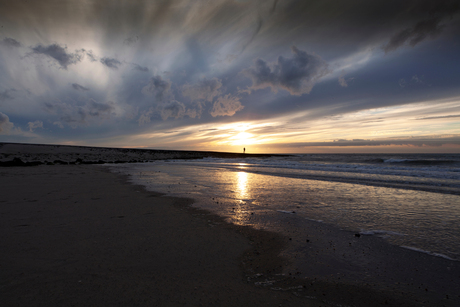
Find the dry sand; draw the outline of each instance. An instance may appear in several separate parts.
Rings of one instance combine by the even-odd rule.
[[[450,299],[425,301],[431,297],[408,297],[397,285],[390,291],[335,281],[325,282],[278,275],[291,264],[278,256],[290,241],[280,235],[225,223],[221,218],[189,206],[193,200],[167,197],[128,183],[126,178],[109,172],[104,166],[83,165],[44,165],[29,167],[0,167],[0,301],[2,306],[249,306],[432,306],[453,305]],[[37,153],[29,153],[15,145],[19,151],[4,158],[36,159]],[[337,266],[331,259],[323,256],[326,267]],[[59,152],[69,147],[63,146],[49,153],[59,157]],[[313,258],[309,270],[314,271],[318,259]],[[263,281],[277,279],[276,286]],[[412,259],[406,259],[402,264],[409,264]]]

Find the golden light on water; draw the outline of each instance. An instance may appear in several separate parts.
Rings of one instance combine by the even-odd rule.
[[[237,198],[241,201],[249,198],[248,195],[248,191],[247,187],[248,183],[248,174],[245,172],[241,171],[236,173],[236,177],[237,189],[236,187]]]
[[[234,186],[233,189],[235,193],[235,198],[237,201],[234,208],[234,223],[241,225],[244,225],[248,223],[248,219],[250,215],[249,211],[247,210],[247,206],[246,202],[250,197],[248,186],[249,182],[248,183],[249,178],[248,173],[243,171],[238,172],[232,172],[233,178],[233,182]],[[243,162],[239,164],[244,164]]]

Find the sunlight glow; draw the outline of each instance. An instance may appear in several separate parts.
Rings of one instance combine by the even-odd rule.
[[[251,140],[253,136],[253,134],[245,132],[241,132],[236,135],[236,136],[229,138],[232,139],[232,144],[235,145],[246,145],[251,143]]]
[[[345,141],[351,142],[356,141],[366,142],[379,140],[423,138],[427,139],[434,138],[455,137],[460,135],[460,99],[456,98],[452,100],[438,101],[428,101],[391,107],[379,108],[347,113],[340,116],[319,117],[310,111],[268,120],[239,122],[220,125],[210,124],[190,126],[172,131],[159,131],[131,136],[132,147],[141,144],[154,148],[161,144],[163,149],[168,148],[198,150],[214,150],[232,152],[242,152],[245,147],[247,153],[280,153],[337,151],[341,152],[348,149],[359,152],[351,143],[345,147],[331,147],[327,145],[310,145],[314,143]],[[391,151],[392,146],[385,145],[385,148]],[[360,150],[368,150],[369,146],[364,146]],[[449,150],[446,146],[438,150]],[[396,149],[401,152],[401,147]]]

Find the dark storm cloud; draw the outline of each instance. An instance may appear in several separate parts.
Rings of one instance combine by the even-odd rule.
[[[0,43],[1,45],[9,47],[21,47],[21,43],[16,40],[12,38],[6,37]]]
[[[275,93],[279,89],[283,89],[289,92],[293,95],[301,95],[310,92],[315,82],[330,72],[327,63],[318,56],[309,54],[307,52],[300,50],[296,47],[292,45],[291,49],[293,54],[293,58],[285,58],[279,55],[277,63],[270,65],[262,59],[257,59],[254,67],[244,70],[244,74],[251,78],[253,84],[249,89],[255,90],[270,87]]]
[[[400,47],[402,41],[415,45],[446,30],[454,31],[459,28],[459,24],[451,21],[452,16],[456,16],[459,4],[457,0],[441,0],[437,1],[425,0],[390,1],[377,0],[373,1],[357,0],[344,1],[324,0],[312,0],[308,1],[279,1],[276,6],[276,11],[266,18],[259,38],[265,37],[267,39],[276,37],[272,46],[291,44],[293,42],[301,48],[300,42],[306,42],[306,45],[326,59],[346,54],[367,48],[386,46],[390,49]]]
[[[74,53],[67,52],[67,47],[65,46],[63,47],[57,44],[54,44],[46,46],[40,44],[35,47],[31,48],[34,54],[44,55],[53,59],[56,60],[63,69],[67,69],[68,65],[79,63],[82,59],[82,54],[79,50]]]
[[[112,69],[117,70],[122,63],[118,60],[114,58],[111,58],[105,57],[100,59],[100,62],[106,66]]]
[[[81,85],[77,84],[78,83],[73,83],[72,85],[73,89],[77,90],[78,91],[89,91],[90,89]]]
[[[147,85],[142,89],[142,93],[143,93],[150,96],[155,96],[156,100],[161,101],[168,94],[171,87],[171,82],[162,79],[161,76],[153,76],[149,81]]]
[[[390,40],[388,44],[383,47],[385,53],[392,51],[402,46],[407,42],[413,47],[424,40],[429,37],[434,38],[441,33],[443,27],[440,23],[442,19],[438,17],[427,20],[423,20],[418,23],[412,28],[405,29],[394,35]]]
[[[9,121],[9,117],[5,114],[1,112],[0,113],[0,133],[7,133],[11,130],[10,129],[15,125]]]

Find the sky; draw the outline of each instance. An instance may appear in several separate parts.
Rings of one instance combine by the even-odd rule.
[[[460,3],[456,1],[418,1],[247,0],[44,0],[38,1],[0,0],[0,142],[84,145],[93,146],[215,151],[264,153],[460,153]]]

